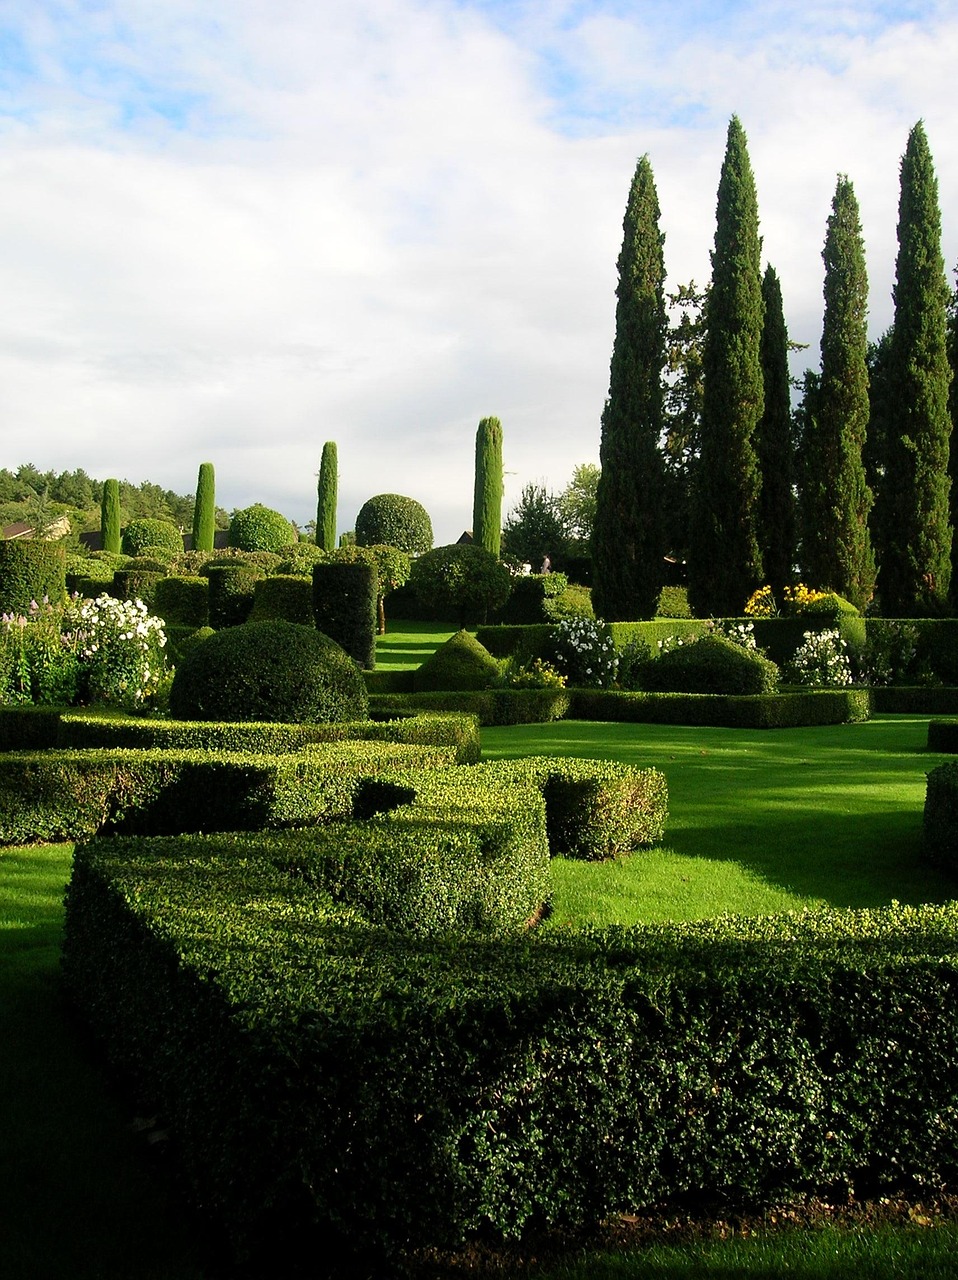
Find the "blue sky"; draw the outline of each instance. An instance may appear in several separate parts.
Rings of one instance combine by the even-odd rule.
[[[670,284],[707,279],[719,171],[729,115],[743,120],[757,183],[764,253],[780,274],[790,336],[810,346],[797,363],[816,365],[821,322],[822,242],[837,173],[849,173],[862,209],[874,336],[890,322],[900,157],[914,121],[924,119],[940,182],[945,263],[958,263],[958,139],[952,106],[958,51],[958,4],[947,3],[541,0],[536,3],[432,0],[197,0],[0,0],[0,385],[4,415],[2,466],[27,461],[192,490],[200,461],[215,463],[219,501],[229,508],[262,500],[302,522],[314,515],[315,474],[325,439],[340,447],[340,528],[349,528],[366,496],[391,490],[423,500],[444,542],[470,524],[475,424],[489,413],[504,421],[508,508],[528,480],[562,488],[577,463],[596,460],[614,324],[615,267],[625,199],[637,157],[648,153],[658,184]]]

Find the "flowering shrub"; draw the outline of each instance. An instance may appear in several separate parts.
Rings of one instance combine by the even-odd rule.
[[[778,609],[770,586],[765,585],[754,592],[744,606],[745,615],[751,617],[770,617],[777,616]]]
[[[818,632],[806,632],[802,643],[786,668],[786,678],[792,683],[822,687],[841,687],[852,683],[852,670],[846,643],[836,630],[825,630]]]
[[[551,664],[539,658],[534,659],[531,663],[521,664],[514,657],[510,657],[504,664],[499,682],[500,687],[513,688],[561,688],[566,686],[566,678]]]
[[[801,583],[789,586],[784,589],[781,613],[791,615],[801,614],[812,604],[827,597],[830,593],[810,588]],[[779,609],[770,586],[765,585],[754,592],[744,606],[744,614],[749,617],[778,617]]]
[[[86,600],[73,603],[63,613],[63,638],[69,641],[80,663],[81,695],[94,702],[102,702],[132,709],[140,706],[156,694],[164,683],[166,672],[163,650],[166,642],[162,619],[150,615],[142,600],[118,600],[104,594],[94,601]]]
[[[752,622],[742,623],[736,623],[723,619],[716,624],[716,628],[730,640],[741,648],[751,651],[757,651],[757,646],[754,634],[754,628]]]
[[[919,653],[919,629],[911,622],[895,619],[872,619],[868,627],[865,646],[860,658],[858,677],[860,681],[874,686],[893,685],[932,685],[941,683],[930,666],[927,655]]]
[[[69,704],[76,700],[78,686],[79,662],[72,646],[72,638],[62,632],[62,608],[51,605],[45,597],[41,605],[32,600],[27,615],[3,614],[0,618],[0,704],[7,705],[20,703]]]
[[[584,617],[573,617],[561,620],[553,629],[551,635],[557,666],[572,685],[582,687],[609,687],[616,678],[618,659],[610,630],[603,621]]]

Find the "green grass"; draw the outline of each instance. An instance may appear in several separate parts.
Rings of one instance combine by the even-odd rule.
[[[605,865],[560,863],[553,927],[580,920],[692,918],[720,911],[773,911],[817,903],[847,906],[945,900],[954,887],[919,865],[918,854],[925,772],[944,758],[924,751],[927,717],[881,717],[865,725],[765,732],[576,723],[483,730],[486,757],[560,752],[660,765],[672,790],[668,847]],[[189,1217],[129,1124],[134,1116],[109,1086],[61,1004],[57,978],[63,890],[69,871],[70,847],[0,849],[0,999],[6,1031],[0,1056],[0,1095],[7,1099],[0,1149],[0,1274],[13,1280],[218,1280],[231,1274],[210,1262],[209,1247],[189,1226]],[[794,1276],[807,1280],[882,1280],[913,1276],[940,1280],[958,1275],[958,1226],[938,1222],[924,1229],[913,1224],[759,1230],[746,1238],[663,1242],[590,1254],[531,1269],[537,1280],[616,1280]],[[419,625],[380,639],[395,646],[396,665],[447,637],[449,629],[424,632]]]
[[[928,718],[884,715],[864,724],[767,731],[572,722],[482,730],[484,758],[563,753],[663,768],[669,785],[670,811],[665,847],[643,852],[621,862],[587,864],[558,860],[554,865],[556,886],[550,927],[587,923],[637,923],[670,919],[695,919],[722,913],[761,914],[819,906],[858,907],[945,901],[954,896],[954,884],[920,862],[921,817],[927,771],[945,758],[925,751]]]
[[[376,668],[385,670],[416,669],[429,655],[455,632],[456,628],[449,623],[392,621],[387,614],[386,635],[376,637]]]

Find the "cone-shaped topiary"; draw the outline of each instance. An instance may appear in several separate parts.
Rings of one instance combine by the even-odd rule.
[[[118,479],[108,479],[104,482],[101,503],[101,546],[104,551],[119,555],[121,547],[121,511]]]
[[[360,669],[338,644],[314,628],[279,620],[248,623],[219,632],[191,650],[177,667],[170,693],[170,712],[174,718],[195,720],[289,722],[325,722],[364,719],[368,712],[368,698]]]
[[[429,656],[414,673],[414,687],[416,691],[478,690],[487,688],[494,684],[500,673],[499,665],[490,652],[467,631],[460,630]]]

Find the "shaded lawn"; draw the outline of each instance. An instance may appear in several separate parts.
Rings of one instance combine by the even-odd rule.
[[[457,630],[454,625],[444,622],[408,622],[401,620],[392,621],[389,617],[387,601],[386,635],[376,637],[376,668],[388,670],[416,668]]]
[[[921,820],[927,771],[946,758],[926,751],[927,717],[881,716],[864,724],[767,731],[563,721],[547,725],[483,729],[484,757],[555,754],[608,758],[665,771],[670,791],[670,814],[664,846],[616,863],[586,865],[560,860],[554,864],[556,884],[554,924],[699,918],[723,912],[758,914],[813,906],[876,907],[895,901],[912,904],[947,901],[954,896],[954,883],[920,862]]]

